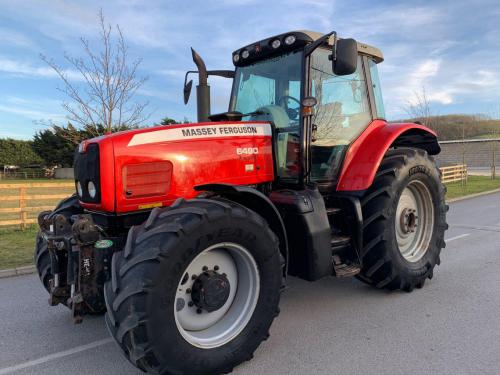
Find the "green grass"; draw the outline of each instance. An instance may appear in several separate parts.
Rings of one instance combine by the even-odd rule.
[[[462,185],[462,183],[458,182],[450,183],[446,184],[447,188],[447,199],[451,199],[467,195],[479,193],[488,191],[498,189],[500,188],[500,178],[492,179],[488,176],[469,176],[468,179],[467,184]]]
[[[33,264],[33,260],[36,232],[37,234],[37,226],[33,225],[24,230],[16,229],[0,229],[0,269],[6,269],[19,267]]]
[[[3,227],[0,226],[0,269],[6,269],[29,265],[33,263],[33,252],[37,227],[36,225],[32,225],[25,230],[20,230],[19,226]],[[27,194],[34,194],[38,195],[45,194],[58,194],[71,195],[74,191],[74,187],[57,187],[57,185],[63,182],[71,182],[71,180],[65,180],[43,179],[30,180],[18,179],[14,180],[8,179],[1,179],[0,185],[5,184],[32,183],[50,183],[56,186],[53,188],[31,188],[27,189]],[[55,206],[62,199],[52,199],[50,200],[28,200],[26,205],[30,207],[47,206]],[[12,213],[0,212],[0,221],[5,220],[12,220],[19,219],[20,213]],[[0,201],[0,208],[6,208],[19,207],[19,201]],[[15,195],[19,195],[19,189],[0,189],[0,196]],[[39,212],[29,212],[27,218],[36,218]]]
[[[33,225],[23,231],[17,228],[0,228],[0,269],[5,269],[29,265],[33,263],[33,252],[37,230],[37,226]],[[459,182],[447,184],[447,198],[450,199],[466,195],[492,190],[500,188],[500,178],[493,180],[489,177],[485,176],[469,176],[467,185],[464,186]],[[52,182],[54,180],[47,180]]]
[[[471,139],[499,139],[500,137],[500,135],[497,133],[488,133],[486,134],[482,134],[471,137]]]

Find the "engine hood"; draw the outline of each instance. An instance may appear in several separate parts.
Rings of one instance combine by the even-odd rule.
[[[274,181],[274,169],[272,151],[272,126],[266,122],[209,122],[204,123],[163,126],[120,132],[85,141],[79,149],[85,154],[91,144],[98,144],[100,169],[99,193],[100,201],[94,202],[81,200],[82,205],[89,209],[110,212],[122,213],[169,205],[179,198],[193,198],[199,193],[194,190],[194,186],[212,183],[225,183],[239,185],[250,185]],[[86,176],[80,171],[75,169],[75,176]],[[88,181],[80,181],[83,185]]]

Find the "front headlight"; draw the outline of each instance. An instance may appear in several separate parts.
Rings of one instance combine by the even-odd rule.
[[[95,198],[97,192],[96,187],[93,181],[89,181],[87,187],[88,192],[91,198]]]
[[[83,196],[83,192],[81,182],[79,181],[77,181],[76,188],[77,188],[77,192],[80,198]]]

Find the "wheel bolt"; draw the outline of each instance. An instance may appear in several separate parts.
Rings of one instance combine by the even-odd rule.
[[[215,265],[214,268],[215,271],[218,271],[219,270],[219,266],[217,265]]]
[[[199,308],[196,310],[197,314],[201,314],[202,312],[203,311]]]
[[[202,270],[204,271],[208,271],[208,267],[207,266],[203,266]]]

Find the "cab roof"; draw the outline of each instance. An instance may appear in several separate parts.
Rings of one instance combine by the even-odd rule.
[[[373,57],[376,63],[381,63],[384,59],[381,50],[373,46],[357,41],[358,48],[358,52]],[[306,30],[301,30],[297,33],[302,33],[307,35],[314,41],[322,37],[325,34],[317,32]],[[328,41],[328,45],[333,45],[333,37],[330,37]]]
[[[319,39],[325,34],[313,31],[305,30],[292,31],[270,37],[260,41],[252,43],[233,52],[233,62],[235,66],[239,66],[246,65],[262,58],[283,53],[289,51],[296,50]],[[383,62],[383,57],[382,52],[377,48],[357,41],[358,52],[372,57],[376,63]],[[295,36],[295,41],[291,44],[286,45],[285,39],[290,36]],[[333,45],[334,39],[332,35],[328,40],[328,45]],[[281,41],[278,48],[273,47],[273,43],[277,40]]]

